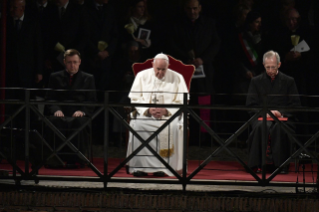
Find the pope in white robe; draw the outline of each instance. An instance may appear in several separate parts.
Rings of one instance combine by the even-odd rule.
[[[172,70],[168,69],[169,63],[168,57],[164,54],[158,54],[154,59],[153,64],[153,68],[147,69],[142,71],[137,74],[129,94],[132,103],[161,104],[183,104],[183,94],[188,92],[185,81],[182,75]],[[182,171],[183,145],[183,120],[182,116],[178,116],[151,141],[149,143],[150,147],[154,149],[171,167],[179,173],[183,172]],[[131,120],[130,125],[144,140],[148,139],[151,135],[171,117],[180,108],[156,108],[155,106],[150,108],[140,107],[136,107],[136,117]],[[151,174],[158,176],[174,176],[145,146],[141,151],[128,162],[129,172],[136,176],[145,176]],[[132,133],[130,133],[127,153],[127,157],[142,144]]]

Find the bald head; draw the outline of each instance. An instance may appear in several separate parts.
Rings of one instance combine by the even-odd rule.
[[[21,18],[23,16],[25,8],[26,3],[25,0],[11,0],[10,9],[10,13],[13,18]]]

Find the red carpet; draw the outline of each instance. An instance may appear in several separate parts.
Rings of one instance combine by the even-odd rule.
[[[224,180],[226,180],[254,181],[254,179],[249,173],[245,172],[244,168],[237,162],[231,161],[212,161],[202,170],[193,178],[196,179]],[[39,175],[51,175],[74,176],[97,176],[90,168],[68,169],[48,169],[43,167],[39,171]],[[272,180],[279,182],[296,182],[298,174],[294,170],[294,163],[291,163],[290,170],[288,174],[279,174]],[[313,174],[311,171],[311,164],[306,164],[305,175],[305,181],[309,183],[316,182],[317,174],[317,166],[315,163],[313,166]],[[115,169],[116,166],[120,164],[123,159],[109,159],[109,164],[108,171],[110,172]],[[188,161],[188,175],[192,173],[199,165],[199,161]],[[94,158],[94,164],[102,173],[103,167],[103,158]],[[121,168],[119,172],[114,175],[114,177],[132,177],[134,176],[126,174],[125,168]],[[0,165],[0,169],[8,170],[12,170],[12,167],[8,164],[3,162]],[[18,166],[24,171],[24,161],[18,161]],[[302,173],[299,173],[299,182],[302,182],[303,178]],[[269,177],[271,173],[267,173],[267,177]],[[257,175],[261,177],[261,173]],[[147,178],[153,177],[152,175]],[[169,178],[175,178],[173,177],[166,177]],[[300,171],[302,170],[300,166]]]

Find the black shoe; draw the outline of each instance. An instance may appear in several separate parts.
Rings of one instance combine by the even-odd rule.
[[[129,166],[127,164],[125,167],[127,175],[128,174],[130,174],[129,170]]]
[[[147,176],[149,175],[145,172],[139,171],[135,171],[134,173],[133,171],[133,176],[138,177]]]
[[[168,176],[162,171],[157,171],[159,172],[155,172],[154,171],[153,176],[162,177]]]
[[[280,172],[280,174],[288,174],[288,166],[284,166]]]

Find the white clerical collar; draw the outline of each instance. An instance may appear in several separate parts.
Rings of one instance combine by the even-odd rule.
[[[42,6],[44,8],[46,8],[48,3],[49,2],[47,2],[42,5],[37,2],[37,6],[38,8]]]
[[[23,21],[24,19],[24,14],[19,18],[15,17],[14,19],[15,21],[18,20]]]

